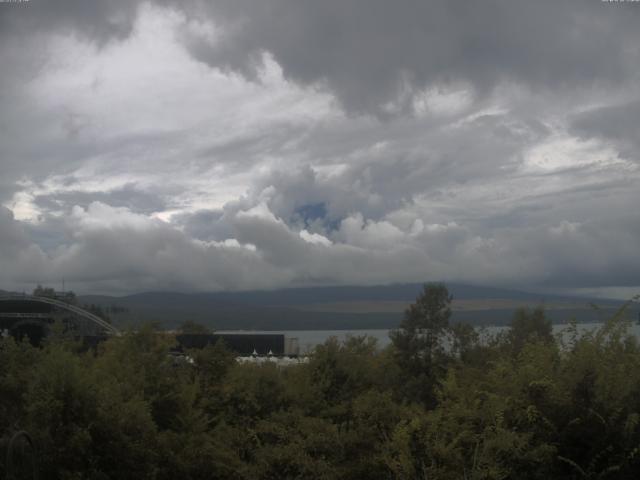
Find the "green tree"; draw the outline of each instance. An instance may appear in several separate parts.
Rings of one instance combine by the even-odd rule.
[[[187,320],[182,322],[179,328],[179,332],[185,334],[210,334],[213,332],[207,326],[191,320]]]
[[[435,406],[435,389],[438,379],[442,377],[445,370],[447,355],[445,350],[444,339],[450,331],[449,320],[451,316],[451,307],[452,297],[444,284],[426,284],[414,304],[410,305],[405,312],[405,316],[398,329],[391,332],[390,336],[395,352],[395,357],[404,375],[402,382],[404,392],[410,399],[424,402],[427,406]]]
[[[527,343],[536,342],[540,342],[548,344],[553,343],[554,339],[552,332],[552,325],[551,320],[547,319],[543,307],[539,306],[532,310],[525,308],[520,308],[516,310],[510,325],[510,330],[508,334],[508,340],[514,353],[518,354]]]

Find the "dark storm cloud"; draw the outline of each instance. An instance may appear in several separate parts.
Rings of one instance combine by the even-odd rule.
[[[3,36],[9,35],[36,35],[41,33],[61,31],[75,32],[89,39],[102,44],[112,39],[122,39],[130,34],[135,23],[138,6],[141,2],[125,0],[91,1],[78,0],[32,0],[28,2],[12,4],[8,2],[0,6],[0,31]]]
[[[640,101],[636,100],[622,104],[607,106],[586,111],[573,118],[572,127],[577,134],[584,138],[598,138],[613,142],[617,145],[622,155],[632,160],[640,161],[638,153],[640,146]]]
[[[33,0],[20,4],[0,4],[0,201],[16,214],[0,208],[0,287],[39,281],[76,281],[86,291],[130,292],[151,289],[211,290],[330,284],[439,280],[562,288],[640,285],[639,216],[628,208],[640,202],[637,161],[639,104],[637,86],[640,7],[596,1],[523,1],[243,0],[125,1]]]
[[[550,227],[547,231],[536,229],[514,232],[515,238],[506,238],[505,247],[509,250],[503,253],[514,260],[518,255],[530,259],[532,264],[537,260],[543,268],[535,269],[539,273],[538,284],[561,287],[567,287],[578,284],[586,286],[636,286],[640,284],[640,259],[637,248],[637,239],[640,232],[640,222],[636,216],[628,215],[614,215],[614,219],[599,218],[577,225],[566,222]]]
[[[640,11],[632,5],[613,6],[599,1],[505,1],[493,0],[480,2],[403,0],[398,2],[379,0],[328,0],[321,2],[310,0],[219,0],[208,2],[188,0],[181,2],[159,0],[152,3],[173,8],[197,22],[208,16],[222,31],[214,41],[186,28],[183,32],[185,45],[197,59],[216,67],[239,72],[256,80],[265,53],[270,53],[282,68],[286,77],[305,85],[323,85],[332,90],[349,110],[384,113],[387,102],[398,102],[400,108],[409,108],[413,90],[433,84],[467,80],[480,92],[489,90],[501,81],[510,80],[541,88],[567,89],[604,82],[614,84],[635,75],[639,55],[637,49],[627,48],[640,40],[637,27]],[[5,36],[59,31],[76,33],[99,44],[124,38],[131,33],[141,2],[125,0],[87,2],[82,0],[31,0],[28,4],[0,5],[0,30]]]
[[[213,65],[238,71],[255,78],[264,51],[272,53],[288,77],[306,84],[325,82],[336,91],[346,105],[359,109],[379,106],[386,101],[395,100],[405,86],[421,87],[433,82],[467,79],[481,89],[489,88],[502,79],[513,79],[535,85],[568,86],[602,80],[616,81],[633,71],[629,65],[638,56],[625,46],[638,40],[636,29],[639,12],[631,7],[614,8],[596,1],[574,1],[502,2],[497,0],[478,2],[404,0],[392,3],[381,0],[328,1],[296,0],[218,0],[202,2],[192,0],[183,2],[154,1],[193,14],[206,12],[223,30],[222,38],[213,45],[194,35],[189,36],[187,44],[196,57]],[[87,2],[82,0],[32,0],[29,5],[3,6],[0,10],[0,32],[33,34],[45,31],[74,31],[99,43],[126,37],[132,30],[140,2],[124,0]]]
[[[320,158],[329,163],[344,164],[338,171],[328,176],[318,174],[310,164],[284,169],[278,169],[254,180],[248,202],[255,202],[267,192],[267,204],[276,215],[285,219],[294,218],[297,210],[308,205],[322,204],[326,210],[325,220],[329,222],[339,221],[351,213],[360,212],[367,218],[378,220],[393,211],[411,204],[416,196],[427,196],[437,201],[445,200],[450,188],[462,188],[466,185],[481,184],[514,171],[520,164],[519,155],[523,148],[545,139],[549,134],[548,129],[539,123],[505,114],[483,115],[458,127],[447,123],[437,124],[430,121],[413,121],[409,124],[400,121],[395,124],[379,124],[363,133],[349,130],[341,137],[334,131],[321,130],[302,143],[302,149],[312,158]],[[339,146],[339,139],[348,144]],[[354,157],[353,150],[360,151]]]
[[[203,244],[164,223],[95,202],[85,210],[76,209],[71,217],[44,225],[40,233],[59,231],[67,237],[47,256],[30,240],[22,223],[17,221],[5,210],[0,217],[0,280],[18,282],[57,281],[63,277],[81,283],[86,290],[121,292],[144,289],[210,290],[225,289],[268,288],[290,285],[386,283],[390,281],[463,280],[515,286],[546,285],[560,288],[580,286],[637,285],[640,281],[640,259],[636,253],[640,224],[634,216],[576,223],[562,222],[523,228],[510,227],[495,229],[483,237],[468,227],[454,224],[430,226],[410,232],[402,231],[386,221],[374,222],[355,215],[342,221],[339,231],[333,235],[334,244],[313,244],[263,209],[240,211],[228,219],[239,242],[255,246],[251,248],[224,244]]]
[[[227,239],[233,238],[234,231],[232,227],[226,219],[224,210],[201,210],[191,213],[184,213],[172,216],[172,223],[182,228],[189,237],[205,241],[223,241]]]
[[[504,80],[511,80],[540,88],[572,89],[578,86],[606,82],[616,83],[634,74],[638,56],[637,49],[627,48],[640,40],[637,27],[640,10],[631,6],[616,8],[599,1],[520,1],[508,2],[493,0],[480,2],[403,0],[396,3],[383,0],[329,0],[321,2],[310,0],[219,0],[197,5],[209,12],[224,32],[214,43],[194,34],[187,36],[187,45],[196,58],[213,66],[234,70],[251,78],[255,77],[264,52],[269,52],[282,67],[286,77],[303,84],[319,84],[328,86],[349,110],[383,112],[385,103],[402,101],[407,89],[419,89],[429,84],[456,81],[468,81],[481,92]]]
[[[66,216],[56,216],[44,214],[40,216],[40,221],[35,223],[27,222],[23,223],[22,227],[31,242],[42,250],[45,254],[54,255],[62,246],[74,243],[74,231],[68,222]]]

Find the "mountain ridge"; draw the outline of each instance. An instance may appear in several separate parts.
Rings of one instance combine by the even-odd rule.
[[[191,292],[149,291],[120,296],[98,295],[79,295],[80,299],[91,300],[140,303],[152,300],[167,303],[178,300],[189,299],[205,300],[228,305],[272,305],[318,303],[326,303],[340,301],[373,300],[381,301],[396,300],[414,301],[422,289],[423,283],[398,283],[398,284],[364,286],[344,286],[298,287],[268,290],[227,291],[213,292]],[[467,284],[450,283],[446,285],[454,299],[500,299],[523,300],[543,302],[548,301],[581,301],[595,303],[622,303],[618,300],[588,297],[537,293],[521,290],[487,286],[478,286]]]
[[[220,292],[146,292],[118,297],[99,295],[83,295],[78,297],[80,303],[108,307],[114,305],[127,309],[126,313],[113,316],[114,321],[122,325],[135,325],[145,321],[154,321],[166,328],[175,328],[187,319],[218,329],[300,330],[395,328],[401,320],[405,308],[417,298],[424,284],[407,283],[402,284],[367,286],[302,287],[264,291]],[[581,321],[600,321],[616,307],[622,305],[621,301],[573,296],[543,294],[493,287],[451,283],[446,285],[454,297],[452,322],[467,322],[477,325],[501,325],[508,324],[516,308],[543,305],[552,321],[562,323],[574,316]],[[589,303],[596,303],[603,309],[599,312],[591,309]]]

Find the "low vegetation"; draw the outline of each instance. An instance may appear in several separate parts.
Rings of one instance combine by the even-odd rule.
[[[579,334],[576,324],[556,339],[542,309],[516,311],[510,330],[494,338],[481,338],[472,327],[449,324],[451,298],[443,285],[428,285],[407,312],[389,347],[380,351],[371,338],[352,338],[342,344],[332,339],[317,347],[309,363],[279,369],[271,364],[238,364],[233,355],[220,344],[190,353],[194,363],[177,360],[167,354],[174,341],[149,326],[100,344],[97,352],[81,352],[78,345],[60,336],[51,337],[41,349],[5,337],[0,343],[0,426],[4,432],[28,431],[36,446],[40,478],[47,479],[399,479],[544,479],[638,478],[640,470],[640,346],[620,311],[596,332]]]

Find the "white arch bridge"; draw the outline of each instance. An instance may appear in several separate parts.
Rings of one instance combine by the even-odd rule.
[[[11,294],[9,295],[0,295],[0,302],[6,301],[31,302],[50,305],[75,314],[84,319],[94,323],[103,329],[107,334],[119,336],[121,334],[119,330],[109,323],[100,317],[74,305],[52,298],[40,296]],[[49,318],[51,315],[44,313],[0,313],[0,316],[6,318],[10,317],[21,318]]]

